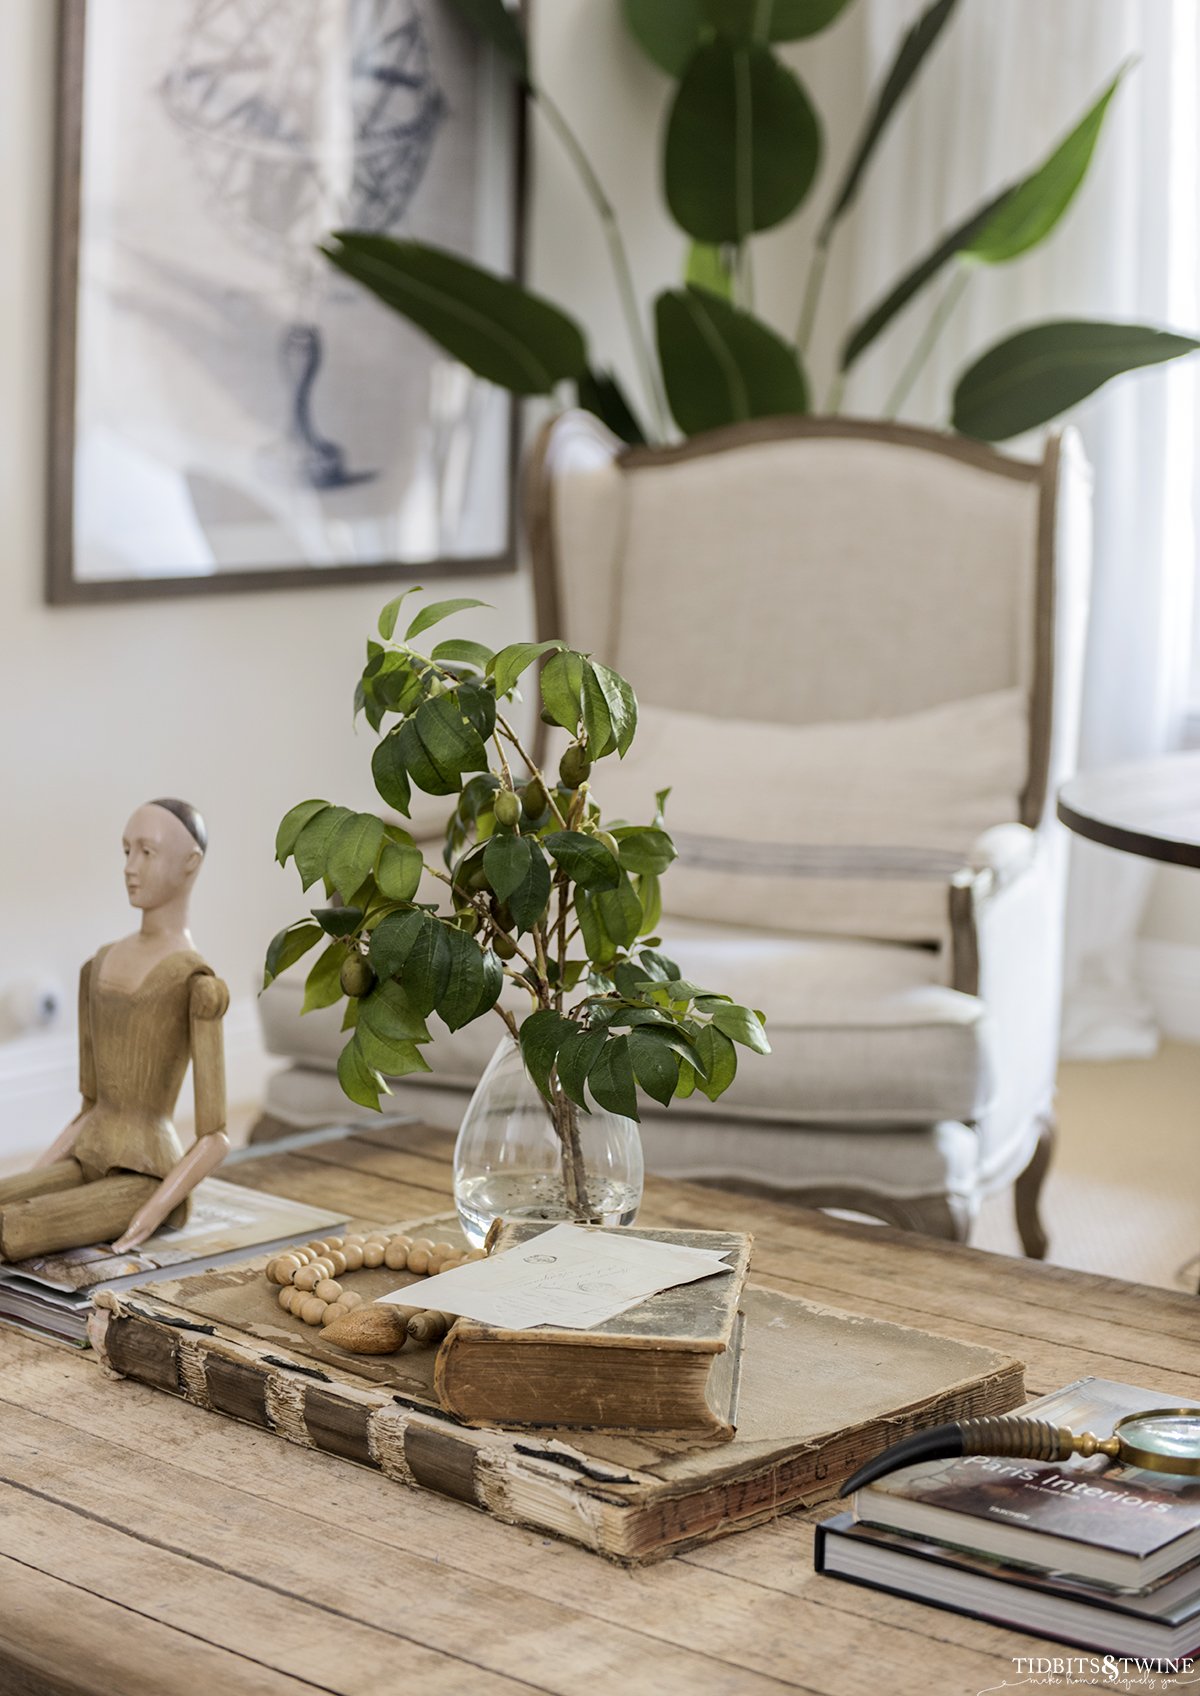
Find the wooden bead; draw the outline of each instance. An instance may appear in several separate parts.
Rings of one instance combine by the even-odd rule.
[[[345,1263],[344,1271],[349,1272],[357,1271],[363,1264],[364,1248],[360,1245],[347,1243],[342,1252],[342,1257]]]
[[[339,1236],[330,1236],[325,1239],[328,1248],[332,1251],[339,1251],[343,1246],[343,1238]]]
[[[410,1338],[417,1343],[425,1345],[438,1341],[445,1336],[448,1325],[446,1315],[434,1310],[423,1310],[410,1319],[407,1327]]]
[[[391,1269],[403,1269],[407,1266],[409,1250],[404,1243],[394,1240],[387,1245],[384,1254],[384,1264]]]
[[[331,1252],[329,1259],[333,1268],[333,1276],[338,1277],[347,1271],[347,1262],[345,1253],[339,1249]]]
[[[294,1274],[299,1270],[302,1264],[295,1255],[289,1254],[277,1257],[272,1261],[271,1266],[275,1270],[268,1269],[268,1276],[273,1276],[279,1282],[289,1282]]]
[[[329,1251],[331,1245],[325,1238],[312,1241],[309,1245],[316,1255],[322,1256]]]
[[[342,1246],[344,1250],[352,1245],[361,1248],[365,1245],[366,1237],[360,1233],[351,1233],[344,1238]]]
[[[341,1286],[335,1281],[331,1279],[324,1279],[315,1286],[314,1295],[325,1302],[330,1303],[338,1301],[342,1294]]]
[[[387,1243],[390,1239],[386,1232],[379,1231],[371,1233],[365,1240],[367,1244],[377,1243],[382,1247],[386,1247]]]
[[[487,1258],[487,1252],[483,1247],[472,1249],[466,1254],[465,1259],[468,1262],[475,1262]]]
[[[320,1324],[325,1313],[327,1304],[314,1295],[305,1300],[300,1309],[300,1316],[305,1323],[314,1326]]]
[[[340,1299],[341,1304],[352,1311],[363,1303],[363,1297],[360,1292],[350,1291],[345,1291]]]
[[[435,1245],[432,1239],[426,1238],[418,1238],[413,1241],[411,1245],[414,1248],[422,1249],[429,1253],[433,1252]]]
[[[353,1310],[343,1301],[339,1300],[330,1303],[326,1308],[322,1320],[322,1325],[326,1326]]]
[[[463,1264],[463,1258],[457,1255],[440,1262],[437,1268],[437,1272],[447,1272],[455,1269]]]
[[[388,1239],[393,1243],[403,1245],[406,1250],[413,1246],[413,1239],[405,1234],[399,1233]]]
[[[407,1252],[407,1269],[418,1274],[428,1273],[430,1260],[428,1249],[417,1243]]]
[[[458,1251],[455,1249],[454,1245],[448,1242],[442,1241],[435,1244],[431,1252],[431,1258],[440,1262],[446,1259],[454,1257]]]
[[[369,1242],[363,1250],[363,1265],[368,1268],[374,1268],[379,1266],[383,1263],[385,1250],[381,1243]]]
[[[286,1285],[279,1290],[278,1299],[278,1303],[284,1310],[290,1312],[292,1303],[292,1299],[295,1292],[292,1286]]]
[[[300,1269],[295,1275],[293,1282],[296,1288],[301,1290],[312,1291],[317,1283],[321,1281],[321,1272],[316,1266],[308,1265]]]

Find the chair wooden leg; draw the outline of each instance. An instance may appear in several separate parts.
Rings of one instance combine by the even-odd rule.
[[[1057,1124],[1053,1113],[1047,1113],[1041,1120],[1038,1141],[1028,1164],[1015,1180],[1014,1198],[1017,1229],[1026,1255],[1031,1258],[1044,1259],[1048,1248],[1048,1239],[1040,1215],[1040,1203],[1042,1187],[1052,1159],[1057,1133]]]

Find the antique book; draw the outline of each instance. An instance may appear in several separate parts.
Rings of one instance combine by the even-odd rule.
[[[263,1258],[143,1290],[112,1291],[101,1294],[89,1330],[107,1367],[217,1413],[249,1422],[295,1443],[371,1467],[390,1480],[450,1495],[507,1521],[562,1537],[624,1563],[647,1562],[832,1496],[851,1471],[890,1441],[933,1422],[1011,1410],[1024,1396],[1021,1363],[993,1351],[746,1285],[737,1432],[730,1442],[581,1432],[483,1430],[457,1421],[439,1406],[434,1386],[435,1350],[405,1350],[393,1357],[348,1356],[279,1308]],[[354,1287],[371,1300],[398,1286],[405,1276],[382,1269],[356,1274]],[[452,1217],[392,1227],[454,1241]]]
[[[1139,1591],[1200,1556],[1200,1479],[1141,1470],[1097,1457],[1052,1463],[982,1456],[925,1463],[885,1477],[855,1494],[855,1518],[893,1531],[1089,1581]],[[1107,1437],[1120,1417],[1171,1403],[1171,1393],[1086,1377],[1029,1404],[1024,1413],[1073,1429]]]
[[[209,1177],[194,1190],[188,1223],[178,1229],[161,1228],[136,1250],[117,1255],[108,1244],[77,1248],[16,1262],[0,1262],[0,1323],[37,1335],[86,1346],[87,1321],[96,1293],[102,1289],[122,1289],[246,1259],[248,1252],[267,1252],[318,1234],[343,1222],[346,1216]]]
[[[433,1383],[441,1406],[465,1423],[526,1427],[564,1426],[612,1430],[653,1431],[662,1436],[695,1434],[727,1439],[734,1435],[740,1366],[742,1324],[739,1307],[749,1263],[751,1239],[741,1233],[638,1229],[639,1238],[717,1252],[727,1259],[728,1272],[664,1290],[587,1331],[546,1325],[514,1331],[458,1317],[437,1354]],[[507,1222],[489,1238],[489,1251],[497,1255],[546,1231],[546,1225]]]
[[[815,1561],[817,1571],[998,1624],[1111,1655],[1176,1660],[1200,1653],[1200,1563],[1195,1562],[1141,1593],[1092,1585],[1050,1572],[1001,1562],[975,1553],[884,1530],[841,1514],[817,1527]]]

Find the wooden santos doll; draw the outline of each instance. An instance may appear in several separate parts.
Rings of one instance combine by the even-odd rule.
[[[0,1257],[9,1261],[107,1241],[120,1252],[135,1248],[162,1224],[179,1225],[186,1219],[191,1188],[219,1165],[230,1146],[225,1131],[225,1078],[221,1021],[228,1005],[228,989],[195,950],[187,922],[191,890],[207,848],[207,830],[197,809],[176,799],[159,799],[136,810],[124,835],[125,881],[130,904],[143,914],[139,931],[99,950],[81,969],[79,995],[81,1111],[29,1171],[0,1181]],[[171,1118],[190,1058],[193,1067],[196,1141],[185,1155]]]

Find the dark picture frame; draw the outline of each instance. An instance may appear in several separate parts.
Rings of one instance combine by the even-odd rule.
[[[57,105],[53,214],[45,599],[54,605],[310,587],[511,572],[517,569],[517,479],[520,421],[517,399],[493,390],[490,404],[506,408],[505,441],[494,443],[493,462],[504,470],[493,479],[504,500],[502,545],[494,550],[406,558],[348,559],[343,563],[221,564],[210,569],[164,569],[161,574],[98,575],[77,570],[77,464],[80,327],[81,237],[86,190],[84,94],[89,6],[98,0],[58,0]],[[511,259],[507,274],[523,279],[525,250],[527,131],[524,100],[518,87],[505,84],[502,113],[509,150],[506,167],[511,191],[507,230]],[[393,0],[421,10],[448,7],[448,0]],[[157,0],[158,7],[177,7],[182,17],[195,0]],[[399,331],[429,351],[430,345],[406,324]],[[420,229],[388,231],[428,240]],[[352,4],[354,0],[315,0],[320,5]],[[449,366],[447,358],[434,349],[427,355]],[[493,50],[479,41],[480,58]],[[371,301],[371,312],[387,312]]]

